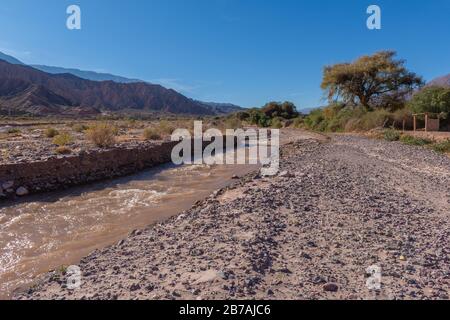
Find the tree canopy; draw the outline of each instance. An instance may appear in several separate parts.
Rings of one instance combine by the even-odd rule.
[[[413,90],[423,85],[423,79],[414,73],[407,70],[404,65],[405,60],[395,60],[396,52],[392,51],[382,51],[370,56],[364,56],[351,63],[343,63],[325,67],[321,87],[326,93],[330,101],[336,101],[341,99],[344,103],[363,106],[370,110],[379,107],[395,109],[402,106],[407,96],[411,94]]]
[[[292,119],[298,116],[299,114],[296,109],[296,106],[292,103],[287,101],[282,103],[276,102],[271,102],[266,104],[262,109],[262,111],[266,116],[271,118],[280,117],[284,119]]]
[[[423,113],[427,112],[434,113],[443,113],[450,114],[450,88],[435,86],[431,87],[427,87],[423,89],[412,97],[411,101],[409,101],[408,106],[413,112],[418,113]]]

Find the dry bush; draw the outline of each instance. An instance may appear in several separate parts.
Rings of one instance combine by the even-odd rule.
[[[65,146],[59,146],[59,147],[55,149],[55,153],[61,155],[67,155],[72,153],[72,150],[69,148]]]
[[[90,128],[86,125],[82,124],[76,124],[72,126],[72,129],[76,132],[81,133],[89,129]]]
[[[64,146],[69,144],[73,142],[73,137],[68,133],[65,132],[58,135],[53,138],[53,144],[60,146]]]
[[[162,138],[160,133],[157,129],[153,128],[146,128],[143,133],[145,139],[148,140],[161,140]]]
[[[53,138],[57,136],[58,134],[59,136],[59,131],[54,128],[47,128],[44,133],[47,138]]]
[[[110,147],[114,145],[116,141],[116,135],[118,134],[118,130],[115,126],[104,123],[100,124],[96,124],[92,126],[86,131],[86,135],[88,139],[98,147],[102,148],[106,148]]]
[[[171,135],[175,129],[175,128],[172,124],[165,120],[161,120],[163,121],[160,121],[158,126],[161,133],[165,135]]]
[[[10,128],[7,130],[7,134],[12,134],[10,135],[19,134],[21,133],[21,130],[17,128]]]

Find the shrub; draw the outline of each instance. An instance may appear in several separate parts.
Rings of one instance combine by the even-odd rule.
[[[157,129],[151,128],[146,128],[143,134],[145,139],[148,140],[161,140],[162,138],[160,134]]]
[[[433,150],[440,153],[450,153],[450,140],[449,140],[433,145]]]
[[[7,131],[8,134],[17,134],[21,133],[21,130],[17,128],[9,128]]]
[[[104,123],[102,124],[96,124],[90,127],[86,132],[87,138],[98,147],[103,148],[111,147],[115,143],[116,139],[115,138],[119,130],[114,126]]]
[[[47,138],[53,138],[57,136],[58,134],[59,136],[59,134],[58,130],[57,130],[53,128],[50,128],[46,129],[44,133]]]
[[[403,135],[400,139],[401,142],[408,145],[421,146],[428,145],[433,143],[431,140],[422,138],[415,137],[408,135]]]
[[[53,144],[60,146],[64,146],[73,142],[73,138],[70,134],[66,133],[63,133],[58,135],[53,138]]]
[[[225,130],[226,129],[237,129],[242,128],[242,123],[238,118],[233,116],[234,117],[227,118],[224,123]]]
[[[361,125],[360,129],[363,130],[369,130],[377,128],[382,128],[386,126],[386,125],[389,121],[391,117],[391,115],[387,110],[381,109],[379,109],[372,112],[369,112],[363,115],[361,119]]]
[[[76,132],[81,133],[89,129],[89,127],[85,125],[81,124],[76,124],[71,128]]]
[[[58,154],[63,155],[67,155],[72,153],[72,150],[69,148],[65,146],[59,146],[59,147],[55,149],[55,153]]]
[[[292,127],[297,128],[301,128],[303,126],[304,120],[303,118],[299,117],[298,117],[293,120]]]
[[[398,141],[400,138],[400,133],[397,131],[393,129],[387,129],[389,130],[385,130],[383,135],[385,140],[390,141]]]
[[[312,110],[309,115],[305,118],[304,122],[307,127],[311,129],[316,129],[325,119],[324,114],[322,109],[314,109],[316,110]]]
[[[171,135],[175,129],[174,128],[168,121],[164,120],[161,120],[159,124],[159,128],[160,132],[167,135]]]
[[[281,119],[282,118],[277,117],[273,119],[272,119],[271,123],[271,127],[277,129],[279,129],[283,128],[283,123]]]

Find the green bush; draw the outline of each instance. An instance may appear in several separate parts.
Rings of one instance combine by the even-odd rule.
[[[314,109],[316,110],[312,110],[308,116],[304,119],[304,122],[307,127],[311,129],[318,129],[319,125],[323,122],[324,122],[325,118],[324,113],[322,109]]]
[[[283,123],[281,119],[282,118],[277,117],[271,120],[271,127],[276,129],[280,129],[283,128]]]
[[[450,153],[450,140],[449,140],[433,145],[433,150],[440,153]]]
[[[408,105],[411,110],[416,113],[423,113],[427,112],[434,113],[450,113],[450,88],[439,87],[437,86],[430,87],[426,87],[414,95]]]
[[[292,127],[296,128],[300,128],[302,127],[304,123],[304,119],[300,117],[298,117],[293,120]]]
[[[44,133],[47,138],[53,138],[57,136],[58,134],[59,136],[59,134],[58,130],[57,130],[53,128],[50,128],[46,129]]]
[[[402,137],[401,135],[400,141],[405,144],[410,145],[419,146],[423,146],[428,145],[434,143],[431,140],[422,138],[415,137],[408,135],[403,135]]]
[[[391,129],[387,129],[389,130],[385,130],[383,134],[385,140],[390,141],[396,141],[400,140],[400,134],[397,130]]]
[[[58,135],[53,138],[53,144],[60,146],[65,146],[73,142],[73,137],[68,133],[63,133]]]

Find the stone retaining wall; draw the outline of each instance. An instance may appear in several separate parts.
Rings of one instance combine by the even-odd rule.
[[[172,149],[180,142],[144,142],[133,146],[122,146],[107,150],[98,149],[70,156],[61,156],[42,161],[0,165],[0,200],[36,193],[63,189],[73,186],[132,174],[148,168],[171,162]],[[206,146],[212,142],[203,142],[203,150]],[[226,137],[224,137],[224,148],[226,145]],[[237,143],[235,138],[235,148]]]
[[[33,193],[56,190],[90,182],[132,174],[141,170],[170,162],[172,149],[179,142],[162,142],[160,143],[143,143],[133,147],[119,147],[108,150],[95,150],[71,156],[51,158],[45,161],[0,165],[0,199]]]

